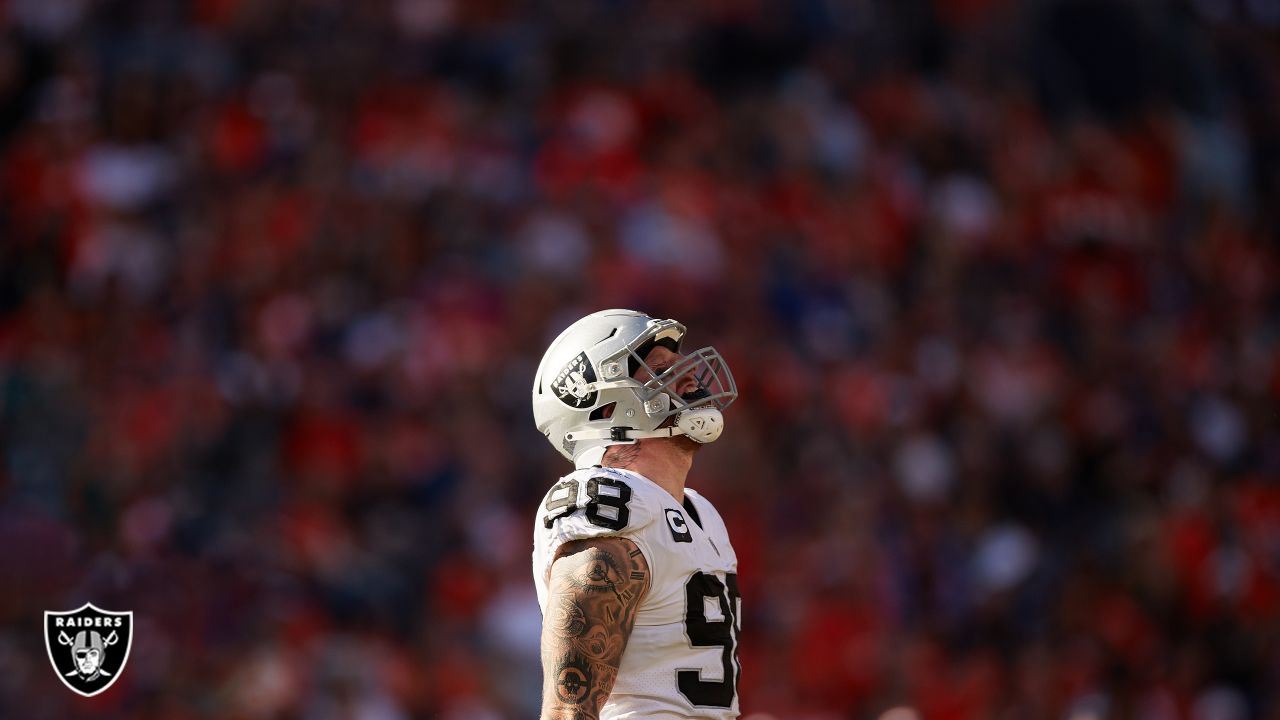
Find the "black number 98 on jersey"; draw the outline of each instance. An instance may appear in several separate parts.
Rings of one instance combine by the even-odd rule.
[[[592,524],[615,531],[624,529],[629,521],[629,511],[627,505],[632,496],[631,488],[623,481],[611,478],[590,478],[586,484],[587,501],[584,506],[587,518]],[[544,520],[544,526],[549,529],[557,519],[570,515],[578,510],[579,486],[577,480],[564,480],[553,487],[545,506],[548,513]]]
[[[739,617],[741,601],[735,573],[727,573],[724,582],[710,573],[695,572],[685,584],[686,600],[685,630],[691,645],[695,647],[721,647],[722,680],[704,680],[700,670],[678,670],[676,674],[678,690],[694,706],[727,708],[732,707],[740,674],[740,668],[737,658],[737,643],[741,629]],[[708,604],[719,607],[719,618],[714,620],[707,617]]]

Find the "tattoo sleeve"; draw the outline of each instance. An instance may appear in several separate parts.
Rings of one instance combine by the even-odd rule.
[[[637,609],[650,584],[650,571],[644,555],[631,540],[616,536],[566,542],[560,549],[550,571],[548,597],[541,638],[543,677],[542,720],[596,720],[612,689],[624,649],[635,622]]]

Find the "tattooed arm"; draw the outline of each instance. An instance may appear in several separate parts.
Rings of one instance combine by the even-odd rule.
[[[610,694],[627,641],[634,625],[637,609],[650,583],[650,571],[643,554],[631,540],[617,536],[567,542],[560,548],[550,570],[547,604],[541,639],[541,653],[544,679],[541,720],[595,720]]]

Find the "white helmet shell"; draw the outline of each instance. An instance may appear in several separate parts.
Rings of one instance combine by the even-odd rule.
[[[632,443],[641,438],[685,435],[698,442],[713,442],[724,428],[721,411],[737,398],[737,390],[726,363],[714,348],[706,347],[691,353],[658,376],[643,360],[653,345],[662,344],[678,352],[687,328],[672,319],[661,320],[633,310],[612,309],[593,313],[568,326],[551,344],[544,355],[535,376],[532,391],[532,407],[536,426],[562,455],[580,468],[598,463],[609,445]],[[698,385],[697,391],[682,397],[673,390],[679,379],[692,375]]]

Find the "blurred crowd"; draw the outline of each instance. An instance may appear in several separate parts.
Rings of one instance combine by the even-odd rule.
[[[924,718],[1280,719],[1280,4],[1274,0],[359,0],[8,0],[0,8],[0,710],[3,718],[474,720],[535,717],[539,695],[538,615],[529,563],[537,501],[568,466],[532,426],[529,391],[538,358],[557,331],[587,311],[626,306],[687,323],[693,348],[712,343],[727,357],[742,391],[722,440],[702,450],[690,481],[722,510],[741,560],[743,715],[758,720],[869,718],[905,705]],[[87,701],[61,687],[42,648],[41,614],[85,603],[136,613],[128,669],[107,693]]]

